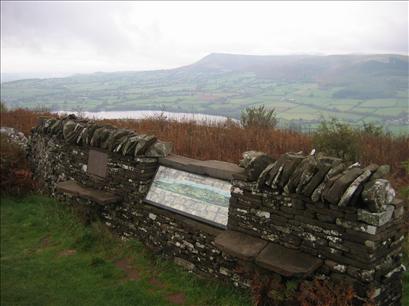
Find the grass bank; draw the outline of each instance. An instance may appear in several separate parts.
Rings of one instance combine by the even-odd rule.
[[[237,289],[199,278],[182,270],[169,261],[155,257],[138,242],[133,240],[124,242],[112,236],[102,225],[97,223],[87,227],[80,223],[77,217],[60,204],[51,199],[38,196],[32,196],[22,199],[1,198],[1,305],[119,305],[157,306],[164,305],[251,305],[250,297]]]
[[[250,297],[237,289],[199,278],[182,270],[169,261],[155,257],[137,241],[133,240],[124,242],[114,237],[99,223],[95,223],[90,226],[84,226],[74,214],[60,204],[49,198],[37,196],[32,196],[22,199],[1,198],[1,305],[88,305],[144,305],[148,306],[173,305],[251,305]],[[403,276],[404,290],[402,305],[409,305],[409,270]],[[409,238],[406,236],[404,263],[409,267]]]

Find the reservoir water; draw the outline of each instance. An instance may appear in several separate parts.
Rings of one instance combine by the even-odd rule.
[[[91,119],[143,119],[162,116],[169,119],[180,121],[195,121],[199,123],[201,122],[212,123],[212,122],[217,123],[226,121],[228,118],[224,116],[210,115],[198,113],[176,113],[172,112],[160,111],[140,110],[142,111],[109,111],[89,112],[85,111],[80,113],[81,116]],[[58,111],[57,113],[62,115],[65,114],[71,114],[73,113],[78,115],[78,112],[72,111]],[[237,122],[237,119],[231,119]]]

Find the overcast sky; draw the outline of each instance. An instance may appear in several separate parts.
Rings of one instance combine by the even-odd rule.
[[[189,64],[210,53],[217,52],[247,54],[279,54],[312,53],[334,54],[347,53],[393,53],[408,54],[408,2],[219,2],[38,2],[13,2],[1,1],[1,72],[6,73],[79,73],[101,71],[165,69]]]

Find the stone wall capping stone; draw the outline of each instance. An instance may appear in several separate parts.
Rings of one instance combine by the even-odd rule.
[[[395,192],[390,183],[390,182],[384,179],[377,179],[373,180],[370,180],[365,186],[362,192],[361,196],[364,201],[368,204],[368,209],[373,212],[378,212],[384,210],[384,206],[391,203],[395,197]]]
[[[68,143],[83,146],[89,146],[103,149],[123,155],[159,157],[164,157],[168,155],[172,149],[172,144],[168,142],[164,142],[156,139],[156,137],[150,135],[138,134],[131,130],[122,129],[107,125],[103,125],[97,124],[91,120],[83,119],[78,119],[75,115],[71,114],[62,118],[43,118],[38,122],[38,126],[33,129],[34,132],[40,133],[46,135],[53,135],[57,137],[62,138]]]
[[[243,159],[238,164],[245,169],[245,173],[248,181],[256,181],[265,168],[274,161],[271,157],[262,152],[252,151],[247,151],[243,153]]]
[[[207,175],[207,176],[224,180],[232,180],[234,175],[244,175],[245,172],[243,168],[240,167],[235,164],[221,161],[214,160],[210,160],[202,161],[185,157],[175,154],[171,154],[166,157],[159,159],[159,163],[162,165],[180,170],[202,175]]]

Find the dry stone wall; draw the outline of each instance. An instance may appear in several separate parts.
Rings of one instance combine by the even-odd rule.
[[[305,156],[299,153],[288,153],[275,161],[261,152],[245,152],[240,171],[210,168],[198,161],[182,165],[183,170],[195,169],[204,174],[231,179],[232,184],[227,231],[151,205],[144,200],[159,164],[180,167],[174,160],[165,157],[170,151],[170,145],[152,137],[112,127],[98,126],[90,122],[68,117],[61,120],[44,120],[34,129],[28,148],[35,176],[42,182],[42,190],[62,201],[86,212],[87,218],[98,217],[123,238],[138,238],[156,253],[171,258],[178,264],[197,273],[232,282],[237,286],[247,288],[254,284],[255,278],[263,275],[282,285],[295,279],[301,281],[316,278],[336,281],[353,286],[355,292],[354,303],[360,305],[370,302],[376,305],[399,305],[402,291],[401,276],[403,268],[400,261],[404,236],[403,222],[404,210],[402,201],[395,199],[393,189],[383,177],[388,170],[386,166],[371,165],[364,168],[356,164],[348,164],[341,160],[317,154]],[[90,175],[89,158],[91,149],[107,153],[106,168],[101,176]],[[69,180],[91,190],[86,198],[77,192],[69,192],[58,187]],[[116,195],[119,200],[104,204],[92,195],[98,191]],[[274,288],[266,288],[271,293]]]
[[[229,214],[229,229],[242,232],[310,254],[324,260],[319,273],[333,279],[341,279],[351,284],[362,299],[371,299],[378,304],[389,305],[398,302],[401,290],[400,274],[403,270],[400,261],[404,236],[403,220],[404,210],[401,200],[394,199],[394,192],[388,181],[382,178],[386,167],[373,165],[363,168],[356,164],[348,165],[337,159],[319,155],[304,156],[300,154],[285,154],[278,160],[264,167],[257,179],[249,180],[250,176],[234,179]],[[253,163],[244,162],[247,167],[251,168],[251,164],[257,164],[257,159],[264,163],[259,154],[253,154]],[[255,168],[246,170],[253,174]]]

